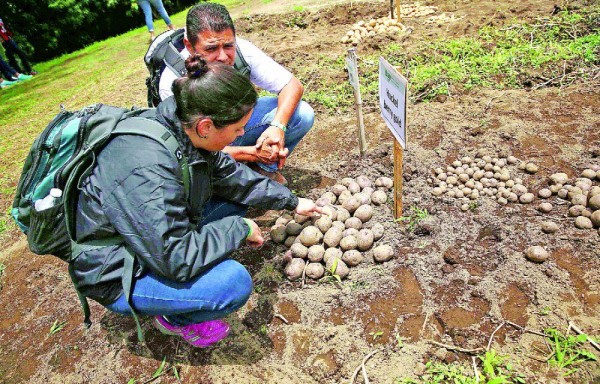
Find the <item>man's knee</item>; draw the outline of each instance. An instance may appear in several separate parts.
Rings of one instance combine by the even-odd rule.
[[[313,108],[309,104],[304,101],[300,101],[297,107],[296,112],[300,121],[299,125],[307,131],[313,126],[314,122],[315,114]]]

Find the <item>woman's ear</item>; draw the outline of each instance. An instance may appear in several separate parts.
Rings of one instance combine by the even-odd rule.
[[[214,125],[212,120],[208,118],[204,118],[197,122],[196,127],[196,133],[197,133],[199,137],[204,138],[208,137],[208,135],[212,128],[214,128]]]

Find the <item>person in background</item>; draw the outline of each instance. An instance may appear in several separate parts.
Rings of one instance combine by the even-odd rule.
[[[203,348],[212,345],[227,336],[230,326],[222,319],[245,304],[252,291],[252,278],[244,266],[230,258],[231,253],[246,243],[252,247],[263,245],[264,239],[260,229],[254,221],[243,217],[248,206],[270,209],[287,209],[306,216],[312,216],[323,211],[311,200],[297,197],[287,188],[233,160],[221,150],[244,133],[244,128],[256,104],[257,93],[250,81],[230,66],[217,63],[207,63],[197,54],[186,59],[187,76],[177,79],[173,86],[174,96],[160,103],[156,109],[148,109],[142,117],[162,123],[177,138],[189,166],[189,194],[179,161],[161,144],[143,136],[133,135],[117,135],[102,149],[90,174],[82,179],[77,205],[75,238],[77,243],[102,242],[108,238],[120,237],[124,241],[116,246],[84,247],[73,255],[70,272],[80,293],[97,301],[113,312],[129,315],[134,307],[136,313],[154,317],[154,326],[164,334],[179,336],[191,345]],[[134,280],[130,303],[124,296],[122,280],[129,253],[135,255]]]
[[[0,86],[1,88],[5,88],[12,85],[16,84],[18,81],[22,81],[30,79],[33,76],[29,75],[25,75],[16,71],[15,69],[10,66],[7,62],[3,60],[2,56],[0,56],[0,71],[4,78],[1,79]]]
[[[150,34],[150,42],[154,41],[155,35],[153,21],[152,7],[155,8],[170,30],[175,29],[166,10],[163,4],[162,0],[137,0],[137,4],[142,10],[144,14],[145,20],[146,25]]]
[[[247,40],[236,37],[234,24],[228,11],[224,6],[213,3],[202,3],[192,7],[188,12],[186,20],[186,36],[184,40],[185,48],[180,53],[183,60],[192,54],[199,54],[208,62],[218,62],[233,66],[236,60],[246,63],[245,69],[249,71],[249,78],[257,86],[277,96],[260,97],[249,121],[245,128],[245,134],[223,150],[238,161],[245,162],[256,171],[282,184],[287,184],[285,177],[279,172],[288,156],[312,127],[314,122],[314,112],[310,105],[301,100],[304,88],[295,76]],[[178,74],[166,67],[160,77],[159,92],[162,101],[172,95],[171,87]]]
[[[0,17],[0,39],[2,40],[2,44],[9,62],[12,67],[18,72],[29,75],[35,75],[38,73],[33,70],[29,62],[26,54],[20,49],[16,43],[12,38],[13,34],[8,28]],[[21,66],[18,65],[15,55],[19,57],[21,64]]]

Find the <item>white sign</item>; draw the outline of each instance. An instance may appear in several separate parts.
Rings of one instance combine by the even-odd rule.
[[[349,77],[349,81],[352,86],[357,90],[359,89],[359,84],[357,66],[357,59],[355,49],[353,48],[348,51],[348,55],[346,58],[346,65]]]
[[[408,83],[407,79],[397,72],[395,68],[388,63],[382,56],[379,60],[379,94],[381,114],[392,133],[404,150],[406,147],[406,108]]]

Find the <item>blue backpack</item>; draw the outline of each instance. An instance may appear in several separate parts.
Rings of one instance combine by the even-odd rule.
[[[100,104],[96,104],[74,112],[67,111],[62,108],[59,114],[55,117],[35,140],[26,159],[17,188],[11,213],[19,227],[27,236],[28,245],[32,252],[40,255],[51,254],[67,262],[71,261],[74,248],[101,246],[122,243],[120,238],[110,239],[111,244],[103,241],[79,244],[75,242],[75,219],[80,181],[84,179],[94,169],[96,156],[113,136],[124,134],[133,134],[146,136],[164,145],[176,158],[182,168],[186,193],[189,193],[189,169],[178,140],[169,130],[157,121],[140,117],[145,110],[131,110]],[[60,189],[63,195],[55,199],[51,206],[39,211],[35,209],[35,202],[48,196],[51,189]],[[125,262],[128,268],[123,277],[123,287],[128,301],[131,288],[134,255]],[[84,310],[86,325],[90,325],[88,301],[77,291]],[[138,319],[133,313],[138,325],[138,336],[141,336]]]

